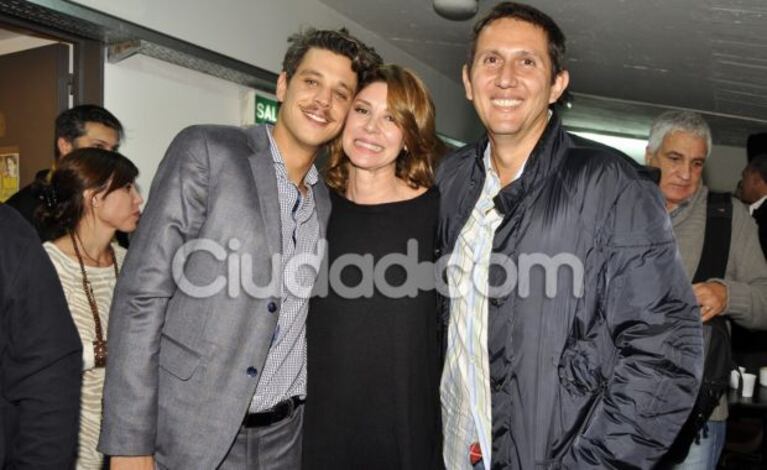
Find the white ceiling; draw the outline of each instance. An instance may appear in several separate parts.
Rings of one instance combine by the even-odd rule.
[[[645,137],[651,119],[669,106],[703,112],[711,125],[716,143],[743,146],[748,133],[767,130],[767,0],[536,0],[533,4],[554,18],[566,34],[573,106],[565,115],[565,122],[572,127]],[[474,19],[462,22],[448,21],[434,13],[431,0],[389,0],[383,1],[319,0],[325,4],[402,49],[458,83]],[[480,0],[480,16],[499,2]]]

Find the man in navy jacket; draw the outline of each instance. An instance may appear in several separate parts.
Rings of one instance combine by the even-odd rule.
[[[564,61],[565,36],[550,17],[530,6],[506,2],[497,5],[475,26],[472,51],[462,73],[465,90],[487,131],[487,137],[448,156],[440,166],[436,181],[442,195],[439,242],[449,262],[446,274],[450,297],[443,304],[449,315],[445,365],[441,387],[446,467],[470,469],[652,468],[669,448],[695,401],[702,373],[702,340],[699,313],[687,278],[678,258],[672,230],[657,184],[616,150],[566,133],[556,112],[548,108],[563,95],[569,80]]]

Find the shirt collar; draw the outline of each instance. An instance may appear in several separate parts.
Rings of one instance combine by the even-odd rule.
[[[760,208],[767,199],[767,195],[765,195],[755,202],[749,205],[749,211],[752,216],[754,212]]]
[[[273,126],[270,125],[266,125],[267,134],[269,141],[273,163],[278,172],[288,180],[287,170],[285,166],[284,160],[278,147],[273,137]],[[314,164],[312,164],[307,174],[305,175],[304,180],[305,184],[314,185],[318,182],[319,174]]]
[[[487,145],[485,149],[483,160],[485,167],[488,171],[492,171],[497,178],[497,173],[492,165],[491,152],[492,142],[489,138]],[[512,180],[513,181],[519,179],[522,175],[529,159],[529,154]],[[550,121],[553,115],[553,111],[549,108],[547,115],[547,123]]]
[[[500,179],[492,163],[492,159],[491,155],[492,153],[491,146],[492,148],[492,143],[489,139],[484,152],[483,161],[485,167],[487,172],[493,175],[496,179]],[[520,178],[523,173],[527,163],[529,156],[528,156],[512,180],[514,181]]]
[[[492,144],[490,140],[488,140],[488,143],[485,149],[483,157],[483,163],[488,174],[492,176],[498,178],[497,173],[494,168],[492,164],[491,149]]]

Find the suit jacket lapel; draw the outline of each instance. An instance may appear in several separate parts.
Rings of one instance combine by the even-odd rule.
[[[277,183],[266,126],[254,126],[246,130],[253,152],[249,157],[249,161],[253,176],[260,209],[260,213],[263,220],[265,233],[270,253],[278,253],[282,251],[280,210]]]
[[[249,160],[254,179],[270,251],[274,253],[281,252],[282,248],[280,211],[276,178],[266,126],[254,126],[246,130],[254,153],[249,156]],[[321,180],[313,187],[319,226],[319,238],[324,240],[327,224],[331,210],[331,204],[328,189]]]

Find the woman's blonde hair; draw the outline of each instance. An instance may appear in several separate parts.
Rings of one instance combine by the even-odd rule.
[[[372,74],[371,78],[361,89],[373,83],[382,82],[387,85],[387,106],[403,135],[404,147],[396,159],[395,175],[406,182],[413,188],[424,187],[431,187],[433,183],[433,166],[442,155],[445,147],[437,135],[435,128],[435,108],[429,92],[423,83],[414,73],[400,66],[389,64],[380,67]],[[329,157],[325,172],[328,186],[338,192],[344,193],[348,182],[350,160],[343,151],[341,134],[331,143]]]

